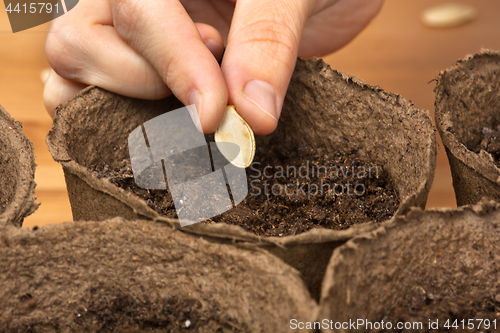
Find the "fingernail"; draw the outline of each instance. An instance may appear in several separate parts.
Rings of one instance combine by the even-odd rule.
[[[264,112],[272,117],[278,121],[279,116],[278,112],[277,107],[276,95],[273,87],[269,83],[259,80],[252,80],[247,83],[244,88],[243,92],[246,98]]]
[[[218,59],[223,56],[222,55],[225,47],[218,42],[212,39],[209,39],[204,42],[204,43],[206,46],[211,52],[215,57],[216,58]]]
[[[193,122],[197,128],[200,132],[203,132],[201,125],[199,113],[201,110],[201,96],[198,90],[193,90],[189,95],[188,99],[189,105],[187,106],[186,107],[190,115]]]

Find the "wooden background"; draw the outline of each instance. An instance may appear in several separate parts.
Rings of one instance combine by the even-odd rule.
[[[386,0],[381,13],[355,40],[338,52],[325,58],[333,68],[359,77],[370,83],[379,85],[387,91],[395,92],[412,101],[418,108],[433,111],[434,97],[433,93],[434,83],[430,82],[440,71],[454,64],[456,60],[485,48],[500,50],[500,0],[462,0],[457,2],[473,4],[479,11],[479,19],[462,27],[440,30],[426,28],[420,23],[419,16],[422,10],[434,5],[451,0]],[[0,8],[0,104],[17,120],[22,121],[26,136],[34,143],[37,166],[36,180],[37,184],[36,195],[42,204],[36,213],[25,220],[24,227],[65,222],[72,219],[62,171],[59,165],[53,161],[45,145],[45,136],[51,127],[51,119],[45,111],[42,101],[43,87],[39,73],[48,66],[44,53],[44,43],[48,29],[48,24],[15,34],[11,32],[3,3]],[[426,207],[456,207],[447,158],[439,142],[437,168],[434,182]]]

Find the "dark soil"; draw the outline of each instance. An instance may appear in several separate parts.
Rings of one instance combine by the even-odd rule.
[[[407,297],[402,305],[391,309],[389,313],[383,318],[384,322],[390,322],[394,325],[398,322],[422,322],[422,330],[418,329],[413,329],[402,330],[405,332],[496,332],[500,329],[500,318],[497,313],[500,313],[500,294],[479,300],[476,298],[456,294],[453,298],[449,295],[443,295],[428,293],[421,288],[416,287]],[[437,321],[437,331],[435,326],[429,328],[429,320],[434,323]],[[377,332],[392,332],[395,330],[377,330]]]
[[[491,154],[494,159],[497,166],[500,167],[500,125],[495,128],[484,127],[482,130],[483,137],[479,143],[473,146],[471,150],[478,154],[482,150],[483,150]]]
[[[348,228],[352,225],[373,221],[381,222],[393,216],[399,206],[399,199],[386,171],[372,159],[359,159],[354,151],[339,151],[333,154],[326,154],[320,149],[301,148],[285,156],[278,156],[270,151],[265,155],[256,156],[254,162],[247,170],[247,178],[249,186],[249,196],[233,209],[211,219],[206,223],[216,223],[221,222],[238,225],[258,235],[267,236],[283,236],[299,234],[313,228],[321,227],[339,230]],[[111,182],[120,187],[133,192],[146,201],[148,205],[162,215],[172,218],[177,218],[172,198],[169,193],[163,190],[151,190],[140,188],[135,184],[129,160],[123,160],[112,166],[99,166],[94,169],[100,177],[108,178]]]

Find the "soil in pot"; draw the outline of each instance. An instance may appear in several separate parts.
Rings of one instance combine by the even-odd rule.
[[[320,227],[338,230],[346,229],[353,225],[370,221],[381,222],[393,216],[399,205],[397,194],[387,172],[372,159],[357,157],[355,151],[346,149],[330,154],[321,149],[314,149],[307,147],[300,147],[286,156],[274,150],[263,150],[258,153],[253,163],[247,170],[247,181],[249,185],[249,194],[245,200],[233,209],[211,219],[205,223],[216,223],[220,222],[238,225],[260,236],[285,236],[299,234],[313,228]],[[172,218],[177,218],[172,197],[168,191],[142,189],[135,184],[129,159],[125,159],[114,165],[94,167],[99,177],[105,177],[117,186],[134,193],[146,201],[150,207],[162,215]]]

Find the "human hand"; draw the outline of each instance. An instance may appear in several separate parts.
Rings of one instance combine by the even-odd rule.
[[[46,83],[44,97],[46,108],[52,116],[57,105],[70,99],[87,85],[96,85],[119,94],[146,99],[158,99],[173,94],[186,105],[195,104],[204,133],[213,133],[221,120],[227,104],[233,104],[257,135],[266,135],[276,128],[285,95],[297,57],[321,56],[335,51],[350,41],[364,28],[380,9],[384,0],[164,0],[160,1],[132,0],[81,0],[75,8],[52,22],[46,45],[47,58],[53,70]],[[224,45],[227,45],[221,67],[216,61],[222,57]]]

